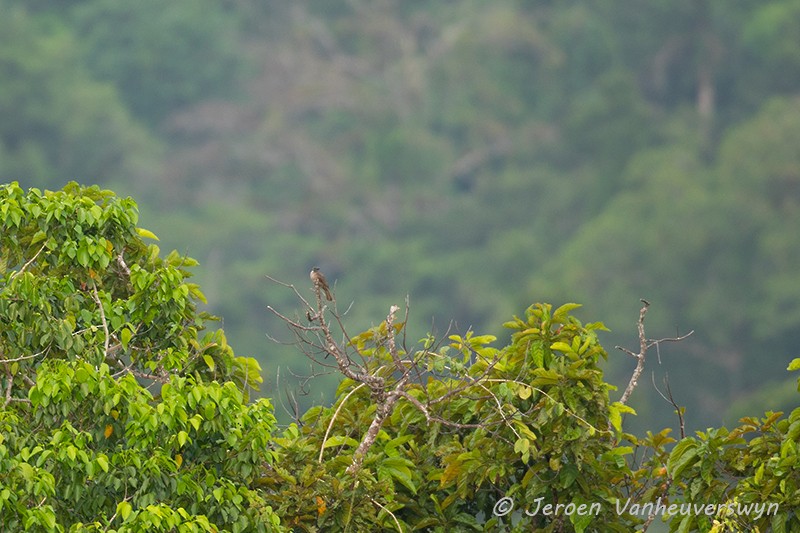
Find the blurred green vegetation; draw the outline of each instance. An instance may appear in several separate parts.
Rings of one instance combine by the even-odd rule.
[[[521,2],[513,0],[342,2],[228,0],[156,2],[0,0],[0,181],[56,189],[71,179],[102,185],[135,197],[142,211],[141,224],[162,237],[161,244],[200,259],[199,280],[238,354],[258,357],[265,371],[265,394],[286,400],[287,391],[306,392],[292,375],[312,372],[296,352],[267,338],[292,339],[264,310],[267,303],[290,314],[297,307],[290,291],[265,279],[268,274],[311,296],[307,271],[318,264],[332,283],[351,333],[381,321],[391,304],[410,296],[410,332],[477,329],[485,332],[535,301],[583,301],[588,316],[601,316],[613,332],[603,343],[634,346],[639,297],[652,302],[647,333],[656,338],[696,331],[686,342],[663,346],[660,364],[649,361],[659,388],[665,375],[692,428],[718,424],[734,401],[760,398],[781,379],[800,342],[800,88],[800,4],[796,0],[716,2],[705,0]],[[672,423],[671,410],[650,386],[638,388],[639,420]],[[621,352],[611,356],[609,376],[621,384],[634,364]],[[330,396],[330,378],[315,381],[301,407]]]

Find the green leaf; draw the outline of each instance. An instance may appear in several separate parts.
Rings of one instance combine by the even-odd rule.
[[[572,303],[566,303],[559,307],[552,315],[553,321],[562,322],[565,320],[567,315],[573,310],[582,307],[582,304]]]
[[[121,330],[120,335],[120,341],[123,349],[127,349],[128,343],[132,337],[132,333],[130,329],[126,327]]]
[[[519,397],[519,398],[524,400],[527,399],[531,396],[532,392],[532,388],[528,386],[522,385],[518,388],[518,389],[517,393]]]
[[[686,438],[678,443],[672,451],[669,458],[667,466],[671,476],[677,479],[683,470],[689,466],[698,456],[698,444],[694,439]]]
[[[179,431],[178,435],[177,436],[178,443],[180,448],[183,448],[188,439],[188,433],[185,431]]]
[[[31,240],[31,245],[36,244],[41,241],[46,239],[47,235],[44,231],[40,230],[34,234],[34,235]]]
[[[127,520],[132,512],[132,505],[126,501],[121,501],[117,506],[116,511],[119,516],[123,519],[123,521]]]
[[[79,247],[77,251],[77,259],[79,264],[84,267],[88,266],[89,262],[89,254],[86,247],[85,243],[82,243]]]
[[[203,358],[207,365],[209,369],[213,372],[215,369],[215,362],[212,356],[205,354],[204,353]]]
[[[796,358],[792,360],[787,368],[788,371],[793,371],[800,370],[800,358]]]
[[[348,446],[357,447],[359,443],[353,438],[342,435],[337,435],[331,437],[326,441],[322,448],[327,448],[337,446],[347,445]]]
[[[622,413],[636,414],[635,410],[629,406],[625,404],[618,402],[613,402],[609,407],[609,419],[613,426],[617,431],[622,431]]]
[[[520,438],[515,442],[514,449],[515,453],[527,453],[530,448],[530,444],[531,444],[529,440],[525,438]]]
[[[139,236],[143,238],[147,238],[159,241],[158,237],[155,234],[150,231],[143,228],[138,228],[137,226],[136,231]]]
[[[553,350],[555,350],[560,351],[566,353],[571,353],[574,351],[570,345],[564,342],[559,341],[554,343],[549,347]]]

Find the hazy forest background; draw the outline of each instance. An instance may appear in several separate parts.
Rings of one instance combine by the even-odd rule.
[[[581,318],[606,322],[610,381],[623,384],[635,363],[613,345],[635,346],[639,298],[649,299],[648,335],[661,338],[696,331],[686,342],[662,347],[660,366],[654,356],[632,403],[640,415],[633,423],[650,428],[675,424],[671,406],[656,396],[649,372],[661,388],[666,374],[691,430],[735,421],[740,415],[791,406],[796,382],[784,372],[800,345],[800,1],[728,0],[460,1],[364,0],[170,0],[0,0],[0,182],[19,181],[22,186],[58,189],[72,179],[134,197],[141,209],[140,224],[160,236],[163,251],[177,249],[199,260],[198,279],[237,354],[258,357],[265,374],[262,394],[276,398],[279,419],[288,393],[295,395],[303,408],[331,397],[334,375],[305,383],[295,376],[314,372],[298,350],[272,342],[266,335],[289,341],[289,332],[264,309],[267,304],[289,313],[298,307],[290,292],[266,280],[268,274],[312,295],[307,272],[319,264],[334,287],[351,334],[382,321],[389,307],[410,295],[412,340],[453,328],[509,336],[496,326],[538,301],[584,303]]]

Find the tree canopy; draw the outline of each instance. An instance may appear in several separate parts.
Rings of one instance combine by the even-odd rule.
[[[652,428],[639,437],[625,428],[636,409],[630,401],[649,356],[669,339],[652,340],[644,333],[648,302],[643,302],[638,323],[639,350],[624,349],[638,364],[622,396],[605,380],[603,367],[609,355],[598,340],[603,323],[582,323],[573,315],[580,305],[533,304],[503,325],[511,334],[505,346],[490,334],[415,335],[395,305],[378,325],[357,334],[348,332],[347,317],[318,293],[309,300],[291,284],[278,284],[297,298],[295,312],[268,308],[295,334],[294,353],[340,374],[335,400],[298,413],[296,422],[278,429],[270,400],[250,396],[262,379],[255,359],[235,355],[221,330],[207,330],[214,318],[197,309],[204,295],[189,279],[194,260],[173,252],[162,258],[153,233],[139,227],[136,203],[103,189],[70,184],[61,191],[24,190],[15,182],[0,188],[0,516],[6,530],[79,531],[285,531],[416,530],[584,532],[646,530],[655,519],[666,521],[670,531],[793,531],[800,527],[800,470],[797,466],[800,410],[744,418],[734,429],[714,428],[685,435],[685,411],[667,389],[679,431]],[[788,368],[800,371],[798,358]]]
[[[262,380],[258,363],[251,358],[235,357],[221,330],[205,332],[210,316],[196,308],[203,295],[188,279],[193,260],[174,253],[162,259],[157,246],[144,242],[156,236],[137,227],[138,211],[134,202],[95,187],[82,188],[73,183],[59,192],[23,191],[15,182],[0,188],[0,354],[3,376],[0,446],[0,523],[8,531],[217,531],[224,524],[229,531],[266,531],[279,522],[267,504],[251,487],[262,465],[273,462],[268,447],[275,420],[267,398],[248,404],[249,392]]]

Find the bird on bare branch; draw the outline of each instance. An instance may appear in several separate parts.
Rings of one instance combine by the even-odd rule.
[[[332,296],[326,279],[318,267],[313,267],[310,273],[310,278],[312,282],[317,290],[322,290],[325,294],[325,296],[328,301],[332,301]]]

